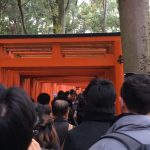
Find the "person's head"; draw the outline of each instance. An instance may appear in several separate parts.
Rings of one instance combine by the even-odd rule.
[[[57,95],[57,96],[56,100],[57,99],[65,100],[66,98],[65,97],[65,93],[61,90],[60,90]]]
[[[42,104],[43,105],[48,105],[50,102],[50,95],[46,93],[40,93],[37,99],[38,103]]]
[[[113,85],[111,81],[103,79],[98,79],[96,78],[91,81],[85,90],[84,93],[85,98],[86,102],[86,111],[91,112],[95,112],[111,114],[114,113],[115,109],[114,102],[115,104],[116,94],[116,93]]]
[[[65,94],[65,100],[68,100],[69,92],[70,91],[67,91],[63,94]]]
[[[77,94],[75,90],[73,89],[72,88],[69,92],[69,98],[71,101],[75,101],[77,97]]]
[[[31,142],[33,135],[33,129],[35,121],[36,120],[35,113],[32,103],[30,99],[24,91],[18,88],[8,88],[10,89],[5,89],[0,97],[0,145],[1,149],[6,150],[27,150]]]
[[[129,112],[131,112],[139,114],[145,114],[143,115],[150,113],[150,77],[147,75],[146,75],[137,74],[130,76],[126,78],[122,86],[121,91],[121,96]]]
[[[46,105],[38,104],[33,105],[35,106],[35,109],[38,119],[43,121],[43,123],[47,122],[49,120],[51,116],[51,109]]]
[[[56,147],[58,146],[59,148],[59,142],[56,131],[55,130],[53,126],[53,122],[51,117],[50,116],[50,112],[51,112],[49,108],[47,106],[43,106],[43,105],[38,104],[36,105],[35,106],[36,113],[37,115],[37,119],[38,117],[34,130],[34,137],[40,145],[42,148],[51,149],[57,149]]]
[[[52,106],[52,110],[54,117],[63,117],[67,119],[69,110],[69,105],[67,101],[63,100],[56,100],[53,104]]]

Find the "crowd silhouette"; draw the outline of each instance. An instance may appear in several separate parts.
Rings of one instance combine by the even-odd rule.
[[[117,149],[122,150],[132,148],[132,149],[139,148],[144,145],[147,150],[149,145],[150,125],[150,77],[146,75],[136,74],[131,74],[130,76],[126,77],[121,89],[121,93],[120,102],[122,110],[122,115],[117,116],[115,112],[115,108],[116,92],[113,84],[110,80],[96,78],[91,81],[82,93],[77,94],[75,90],[72,89],[68,91],[59,91],[53,100],[47,93],[40,93],[36,102],[22,89],[14,87],[10,88],[6,88],[1,83],[0,88],[0,145],[2,150],[76,150],[115,150]],[[132,141],[132,146],[131,143],[126,141]]]

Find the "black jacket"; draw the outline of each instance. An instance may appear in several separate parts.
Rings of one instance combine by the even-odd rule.
[[[69,132],[66,139],[64,146],[64,150],[87,150],[97,141],[98,141],[101,136],[104,135],[113,122],[113,121],[115,117],[112,115],[106,114],[90,113],[86,113],[85,115],[85,119],[80,125]]]
[[[69,125],[68,121],[62,118],[56,118],[54,121],[54,126],[58,135],[60,141],[60,145],[62,146],[67,135],[68,131]]]

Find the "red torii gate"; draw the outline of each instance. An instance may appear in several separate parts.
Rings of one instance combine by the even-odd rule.
[[[120,88],[123,81],[123,65],[121,61],[122,52],[121,47],[121,42],[120,35],[117,33],[105,34],[107,33],[98,33],[94,34],[86,34],[48,35],[0,35],[0,82],[4,84],[8,87],[12,86],[16,86],[23,87],[35,100],[40,92],[47,92],[52,95],[56,92],[61,89],[67,89],[76,87],[81,90],[81,89],[85,88],[89,81],[95,77],[111,79],[114,83],[117,93],[116,109],[119,114],[120,110],[119,98]]]

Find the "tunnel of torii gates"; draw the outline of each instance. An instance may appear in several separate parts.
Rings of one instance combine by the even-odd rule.
[[[23,88],[36,102],[37,97],[41,92],[45,92],[51,95],[51,99],[60,90],[66,91],[72,89],[72,88],[80,92],[85,88],[91,79],[95,78],[104,78],[112,80],[115,86],[117,93],[116,108],[116,112],[120,114],[120,105],[119,100],[120,88],[123,81],[123,74],[122,54],[120,33],[98,33],[94,34],[74,34],[32,35],[0,35],[0,82],[7,87],[16,86]]]

